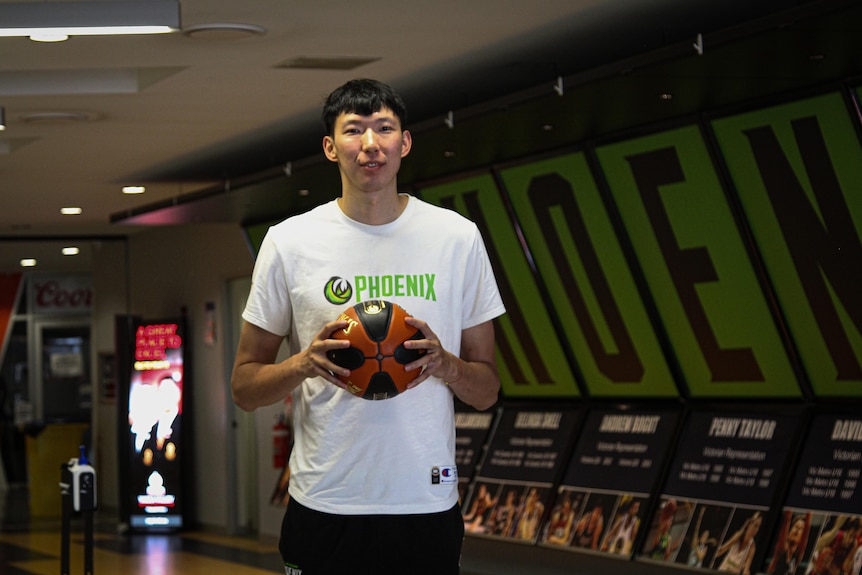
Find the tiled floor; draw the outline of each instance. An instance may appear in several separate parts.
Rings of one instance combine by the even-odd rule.
[[[95,511],[94,518],[93,575],[214,575],[227,573],[231,575],[263,575],[283,572],[275,544],[269,545],[250,539],[195,532],[186,532],[167,534],[118,534],[116,519]],[[28,516],[26,490],[12,488],[1,494],[4,502],[0,504],[0,575],[56,575],[61,572],[61,523],[59,519],[34,520]],[[81,517],[73,517],[71,524],[69,567],[69,575],[84,574],[84,525]]]

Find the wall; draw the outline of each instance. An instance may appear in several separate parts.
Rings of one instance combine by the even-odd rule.
[[[670,441],[675,463],[663,472],[667,479],[662,491],[652,491],[639,470],[635,490],[647,492],[653,509],[644,518],[657,518],[660,500],[684,501],[677,536],[682,541],[698,507],[716,520],[708,531],[731,537],[737,528],[728,518],[741,522],[762,513],[751,572],[763,571],[777,546],[772,538],[783,514],[807,512],[816,541],[846,514],[862,515],[858,462],[844,466],[844,450],[859,462],[859,437],[843,431],[845,427],[861,428],[858,409],[862,395],[862,244],[859,89],[830,90],[798,99],[697,117],[591,142],[582,146],[415,187],[425,199],[460,211],[480,225],[508,312],[497,324],[498,364],[507,399],[544,397],[552,403],[567,397],[635,403],[662,398],[687,400],[688,422]],[[715,457],[720,452],[695,432],[697,424],[724,419],[714,405],[721,403],[768,414],[770,426],[781,420],[783,442],[761,453],[781,456],[745,473],[763,473],[759,482],[729,476],[744,468]],[[508,480],[522,489],[529,467],[518,460],[495,459],[490,448],[477,476]],[[519,553],[516,545],[506,551],[520,568],[541,558],[551,563],[582,568],[585,561],[539,550]],[[689,557],[684,547],[656,559],[654,538],[641,528],[638,559],[680,564]],[[793,427],[805,418],[781,410],[807,404],[830,413],[806,429]],[[593,484],[590,507],[607,514],[610,482]],[[822,469],[849,480],[835,480],[836,490],[820,490],[812,471]],[[567,469],[571,484],[583,487],[591,480],[587,465]],[[494,549],[468,538],[465,555],[473,548],[482,560],[501,557]],[[468,565],[469,573],[509,573],[500,560],[486,569]],[[643,565],[624,564],[613,572],[646,572]],[[813,538],[801,559],[801,569],[812,562]],[[559,479],[534,480],[534,486],[554,486]],[[848,444],[834,450],[823,437]],[[731,493],[731,487],[747,483],[752,487]],[[506,447],[519,444],[503,432]],[[602,458],[602,466],[611,467],[613,457]],[[710,470],[701,476],[684,469]],[[571,456],[576,465],[590,458]],[[527,459],[542,451],[528,448]]]
[[[230,399],[225,391],[225,373],[230,370],[232,359],[224,356],[222,316],[226,305],[225,284],[231,278],[250,275],[253,261],[240,228],[234,225],[207,224],[178,227],[162,227],[137,233],[129,239],[126,254],[122,244],[108,246],[104,257],[97,258],[94,274],[96,305],[93,322],[94,348],[99,351],[114,351],[114,318],[116,314],[133,314],[148,319],[175,317],[187,310],[191,362],[192,402],[195,474],[190,481],[191,491],[195,494],[193,522],[220,528],[227,526],[226,435],[230,428],[227,416]],[[100,469],[100,505],[109,509],[117,506],[118,497],[116,447],[116,426],[117,408],[115,405],[99,405],[94,417]],[[206,302],[215,302],[217,322],[215,345],[205,344],[203,335]]]
[[[128,313],[128,263],[126,259],[127,242],[121,241],[103,242],[97,250],[92,271],[92,278],[94,295],[91,332],[93,357],[90,365],[98,366],[99,353],[113,355],[115,351],[114,328],[114,315]],[[103,397],[102,392],[97,392],[93,407],[93,463],[97,472],[99,505],[104,509],[116,510],[119,496],[118,485],[117,439],[116,428],[117,409],[116,398]],[[94,385],[98,386],[100,373],[94,372]]]
[[[542,397],[742,399],[835,399],[862,396],[862,310],[858,293],[862,280],[862,219],[858,93],[836,90],[795,101],[655,127],[514,164],[489,166],[487,171],[416,189],[422,198],[460,211],[480,225],[508,311],[497,327],[498,356],[504,394],[510,397]]]

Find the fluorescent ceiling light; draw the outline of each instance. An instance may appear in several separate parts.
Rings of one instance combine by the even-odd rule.
[[[23,267],[33,267],[37,265],[37,260],[33,258],[25,258],[20,260],[20,265]]]
[[[180,30],[180,8],[178,0],[124,0],[120,1],[0,3],[0,37],[29,37],[59,40],[62,36],[85,35],[147,34],[174,32]]]
[[[78,247],[72,246],[68,247],[66,247],[62,248],[62,254],[65,256],[71,256],[78,255],[80,251]]]
[[[60,211],[62,215],[80,215],[83,210],[79,207],[63,207]]]

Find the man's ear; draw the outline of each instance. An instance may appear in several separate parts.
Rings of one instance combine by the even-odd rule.
[[[324,154],[329,161],[336,162],[337,160],[337,155],[332,137],[327,135],[323,137],[322,145]]]
[[[406,157],[409,153],[412,147],[412,135],[408,130],[404,130],[402,133],[401,158]]]

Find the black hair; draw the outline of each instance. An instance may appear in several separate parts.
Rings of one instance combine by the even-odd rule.
[[[346,83],[332,92],[326,99],[322,113],[322,118],[327,135],[333,135],[335,122],[339,115],[343,113],[354,113],[362,115],[371,115],[385,107],[390,109],[398,118],[403,130],[406,123],[406,107],[400,96],[388,85],[374,79],[354,79]]]

